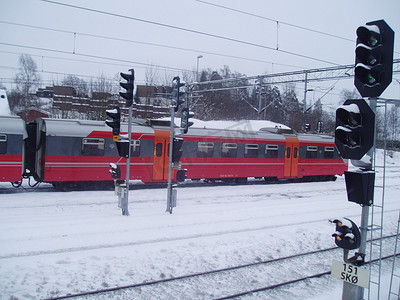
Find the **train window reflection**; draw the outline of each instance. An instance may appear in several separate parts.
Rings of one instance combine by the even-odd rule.
[[[5,154],[7,151],[7,135],[3,134],[0,134],[0,154]]]
[[[212,157],[214,152],[214,143],[210,142],[198,142],[197,152],[197,156],[200,157]]]
[[[163,144],[161,143],[157,143],[156,146],[155,153],[157,157],[161,157],[163,153]]]
[[[228,157],[232,158],[237,157],[237,144],[235,143],[222,143],[222,157]]]
[[[278,145],[266,145],[265,156],[267,158],[277,158],[278,156]]]
[[[259,145],[257,144],[245,144],[245,148],[244,157],[247,158],[256,158],[258,157],[258,153]]]
[[[104,154],[105,144],[105,140],[100,138],[83,138],[82,143],[82,155],[87,156],[103,156]]]
[[[334,147],[325,147],[324,150],[324,158],[334,158]]]
[[[131,143],[131,155],[132,157],[136,157],[140,156],[140,144],[141,146],[140,140],[132,140]]]
[[[306,158],[317,158],[318,151],[318,147],[316,146],[307,146],[307,151]]]

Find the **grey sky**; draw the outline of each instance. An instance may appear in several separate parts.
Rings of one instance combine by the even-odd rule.
[[[31,54],[37,64],[43,80],[62,80],[64,76],[56,73],[64,73],[89,76],[103,76],[112,77],[119,72],[135,68],[138,84],[144,83],[146,70],[152,65],[154,69],[161,67],[158,72],[163,81],[180,74],[180,70],[196,70],[197,55],[204,56],[199,61],[199,68],[221,69],[225,64],[232,70],[248,75],[282,72],[354,63],[355,31],[357,27],[373,20],[385,19],[395,32],[395,59],[400,57],[399,41],[400,19],[400,0],[373,1],[367,0],[308,1],[232,0],[205,1],[187,0],[166,1],[156,0],[137,1],[75,0],[53,0],[57,2],[87,8],[98,12],[80,9],[38,0],[3,0],[0,21],[0,82],[6,85],[17,71],[19,53]],[[400,98],[400,84],[395,79],[386,96]],[[353,89],[352,80],[339,83],[331,93],[337,96],[341,88]],[[310,86],[320,92],[315,97],[320,97],[333,83]],[[231,8],[231,10],[213,5],[209,3]],[[249,13],[254,15],[243,14],[237,11]],[[398,73],[394,79],[400,78]]]

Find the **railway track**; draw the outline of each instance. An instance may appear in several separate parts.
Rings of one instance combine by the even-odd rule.
[[[141,298],[141,295],[151,293],[145,289],[152,289],[152,292],[162,296],[164,289],[171,290],[171,285],[175,285],[175,291],[191,290],[184,286],[191,286],[191,289],[210,290],[220,290],[221,294],[203,292],[205,294],[189,295],[185,295],[179,294],[179,297],[188,298],[193,297],[211,299],[232,299],[251,294],[264,292],[289,285],[324,276],[330,275],[330,267],[331,257],[337,259],[339,253],[341,249],[337,247],[332,247],[313,251],[295,254],[288,256],[259,261],[245,264],[196,273],[133,284],[89,291],[73,294],[69,294],[48,298],[46,300],[70,299],[74,298],[95,299],[101,299],[101,297],[126,299],[131,298]],[[239,280],[248,280],[248,290],[242,291],[237,290],[234,283]],[[228,281],[231,283],[226,287],[218,289],[215,285],[219,285]],[[303,262],[307,261],[309,265],[310,257],[314,257],[311,261],[315,261],[316,263],[308,267]],[[271,277],[265,280],[266,274],[277,274],[276,278]],[[397,235],[392,235],[384,237],[385,240],[393,239]],[[388,259],[393,257],[393,254],[381,258]],[[204,285],[204,289],[199,288],[198,285]],[[251,278],[245,275],[251,273]],[[280,281],[283,277],[287,280]],[[373,259],[372,262],[379,260]]]

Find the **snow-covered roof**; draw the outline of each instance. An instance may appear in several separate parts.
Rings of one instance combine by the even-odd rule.
[[[266,120],[241,120],[237,121],[223,120],[216,120],[204,121],[197,119],[190,119],[194,124],[190,128],[210,129],[231,130],[239,130],[248,132],[255,131],[255,132],[266,128],[275,128],[286,129],[291,130],[288,126],[278,123]],[[179,127],[181,122],[180,118],[175,118],[175,125]],[[170,120],[170,117],[164,117],[166,118],[161,118],[161,120]]]

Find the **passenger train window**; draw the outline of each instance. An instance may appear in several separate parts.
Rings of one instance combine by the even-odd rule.
[[[325,147],[324,150],[324,158],[334,158],[334,147]]]
[[[140,140],[132,140],[131,143],[131,155],[132,157],[136,157],[140,156],[140,147],[141,145]]]
[[[245,144],[245,148],[244,157],[247,158],[256,158],[258,157],[258,153],[259,145],[257,144]]]
[[[163,144],[161,143],[157,143],[156,146],[155,150],[155,154],[157,157],[161,157],[163,153]]]
[[[213,157],[214,149],[214,143],[210,142],[198,142],[197,153],[197,157]]]
[[[265,156],[267,158],[277,158],[278,156],[278,145],[266,145]]]
[[[82,143],[82,155],[87,156],[103,156],[104,154],[105,144],[105,140],[101,138],[83,138]]]
[[[298,156],[298,149],[296,146],[294,149],[294,158],[297,158]]]
[[[7,135],[5,134],[0,134],[0,154],[5,154],[7,151]]]
[[[222,157],[226,157],[233,158],[237,157],[237,144],[235,143],[222,143]]]
[[[306,158],[317,158],[318,148],[317,146],[307,146],[307,151]]]

